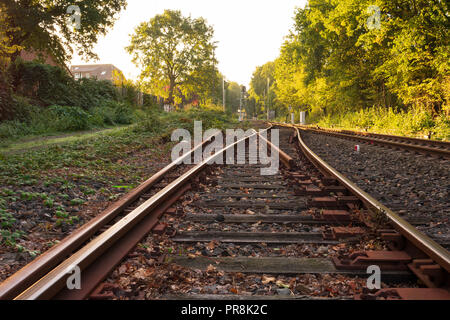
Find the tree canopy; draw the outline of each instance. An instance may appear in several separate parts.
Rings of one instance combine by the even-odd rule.
[[[213,40],[214,29],[202,18],[183,17],[180,11],[165,10],[163,14],[156,15],[148,22],[141,23],[136,29],[131,39],[131,44],[127,48],[128,52],[132,54],[134,63],[141,68],[141,79],[146,82],[151,92],[167,98],[170,103],[174,103],[176,98],[180,100],[182,95],[186,95],[193,91],[200,91],[213,79],[213,83],[217,83],[217,70],[215,66],[217,62],[214,55],[216,46]]]
[[[75,49],[82,56],[88,58],[96,57],[92,50],[93,46],[97,41],[99,36],[106,34],[108,28],[112,26],[116,19],[116,14],[126,7],[126,0],[24,0],[2,0],[3,12],[7,15],[2,23],[7,29],[6,34],[10,41],[10,46],[16,49],[7,53],[13,61],[19,54],[19,47],[33,50],[39,53],[47,53],[52,55],[57,61],[62,63],[70,59]],[[74,28],[68,21],[71,15],[67,8],[74,5],[78,6],[80,10],[80,21],[79,28]]]
[[[305,8],[296,9],[293,29],[282,46],[279,57],[275,60],[273,76],[274,80],[273,90],[276,94],[275,101],[285,106],[293,105],[298,109],[309,110],[318,115],[326,115],[376,106],[384,108],[397,107],[405,109],[418,107],[437,113],[449,108],[450,71],[449,66],[450,49],[449,42],[450,36],[448,4],[444,1],[429,0],[402,1],[398,0],[309,0]],[[260,96],[261,85],[252,79],[252,92],[256,97]],[[263,68],[258,66],[253,77],[257,79]]]

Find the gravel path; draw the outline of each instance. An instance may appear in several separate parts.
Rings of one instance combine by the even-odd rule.
[[[403,216],[406,220],[419,219],[427,221],[425,225],[417,226],[417,228],[432,237],[446,242],[450,242],[450,198],[449,194],[450,188],[450,161],[418,155],[412,155],[404,151],[394,150],[360,143],[360,150],[358,154],[354,149],[357,142],[321,135],[309,133],[301,133],[305,143],[319,156],[340,172],[346,176],[364,190],[391,209]]]

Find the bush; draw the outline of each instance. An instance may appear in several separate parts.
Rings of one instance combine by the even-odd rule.
[[[52,105],[78,105],[79,98],[76,93],[76,82],[66,71],[60,68],[35,61],[24,61],[19,59],[9,66],[9,72],[15,85],[15,91],[19,94],[34,99],[40,104],[45,106]]]
[[[161,121],[161,115],[155,112],[149,112],[144,115],[141,119],[136,126],[134,130],[138,132],[148,132],[153,133],[162,132],[164,129],[163,121]]]
[[[79,81],[74,80],[64,69],[34,61],[25,61],[18,59],[15,63],[10,65],[9,70],[12,80],[16,87],[16,93],[34,100],[34,103],[42,106],[63,105],[80,107],[86,110],[100,105],[104,100],[119,100],[117,91],[113,84],[108,81],[99,81],[95,79],[82,79]]]
[[[66,106],[52,106],[48,109],[53,113],[54,113],[56,122],[55,127],[56,131],[71,131],[84,130],[89,128],[89,121],[91,116],[86,112],[80,108],[76,107]]]
[[[91,110],[91,122],[94,126],[98,126],[100,127],[106,125],[115,125],[115,110],[109,107],[105,106],[100,106],[102,107],[96,107],[92,109]]]
[[[3,120],[10,118],[12,116],[11,111],[13,103],[12,99],[11,98],[11,92],[12,94],[10,83],[7,74],[0,66],[0,121]]]
[[[115,110],[114,117],[115,115],[114,119],[115,123],[120,124],[130,124],[134,122],[134,118],[133,111],[130,107],[124,104],[120,104]]]
[[[113,100],[118,100],[118,96],[116,88],[109,81],[90,79],[84,78],[77,82],[77,96],[79,97],[79,101],[75,105],[83,107],[85,109],[89,109],[103,105],[105,101],[109,101],[116,102]]]

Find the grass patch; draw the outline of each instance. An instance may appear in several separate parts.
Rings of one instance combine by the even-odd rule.
[[[36,255],[35,248],[30,248],[20,241],[26,241],[26,232],[34,227],[22,227],[32,220],[28,216],[26,221],[22,221],[14,215],[27,210],[40,217],[39,227],[41,231],[73,228],[80,223],[85,221],[86,217],[77,213],[82,211],[80,205],[89,206],[95,203],[115,200],[138,184],[162,163],[155,159],[165,159],[174,143],[169,142],[172,130],[184,127],[192,132],[195,120],[203,120],[203,130],[214,127],[220,129],[236,127],[239,123],[224,114],[211,110],[191,110],[184,112],[166,113],[154,111],[140,114],[140,121],[133,125],[81,136],[57,138],[62,140],[44,142],[37,148],[23,149],[20,154],[12,152],[4,153],[0,160],[0,203],[1,243],[19,251],[24,250]],[[47,216],[43,222],[41,218]]]

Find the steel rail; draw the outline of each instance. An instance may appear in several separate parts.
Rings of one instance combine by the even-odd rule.
[[[347,130],[340,130],[340,132],[354,135],[358,135],[377,138],[377,137],[386,139],[397,140],[406,142],[410,142],[419,145],[425,145],[437,147],[450,148],[450,142],[446,141],[432,140],[423,139],[410,137],[406,137],[393,135],[374,133],[353,131]]]
[[[97,216],[82,226],[59,243],[22,268],[17,272],[0,284],[0,300],[12,299],[22,292],[57,265],[89,239],[103,227],[116,217],[139,198],[144,193],[150,189],[154,184],[158,182],[169,172],[176,168],[179,162],[181,162],[192,155],[197,149],[202,148],[211,141],[212,137],[210,137],[176,160],[171,163],[119,200],[111,205]]]
[[[294,160],[288,155],[280,149],[258,133],[258,136],[267,143],[267,145],[271,147],[271,149],[277,151],[280,156],[280,158],[284,165],[289,169],[291,169],[294,165]]]
[[[98,257],[111,247],[131,229],[146,217],[147,214],[158,207],[159,205],[164,204],[164,201],[192,179],[195,175],[205,168],[207,164],[214,162],[219,156],[223,157],[225,151],[250,138],[258,134],[254,129],[254,133],[243,138],[227,146],[213,155],[204,160],[178,178],[124,217],[112,226],[61,263],[16,297],[15,300],[27,300],[50,299],[58,293],[64,286],[69,273],[77,266],[82,270],[86,268]],[[269,130],[270,128],[264,130]]]
[[[424,234],[419,231],[404,219],[365,192],[319,157],[305,144],[301,137],[299,129],[295,128],[297,135],[299,144],[304,153],[311,161],[325,170],[332,176],[338,180],[356,196],[362,200],[368,207],[376,210],[386,215],[395,229],[414,245],[426,254],[448,272],[450,272],[450,252],[441,246]]]
[[[348,134],[339,132],[335,132],[330,130],[319,129],[303,126],[296,125],[295,127],[299,127],[306,130],[320,134],[335,136],[346,139],[349,139],[374,143],[400,148],[423,153],[428,154],[432,154],[438,156],[442,156],[450,159],[450,150],[437,148],[415,144],[396,142],[379,138],[371,137],[367,137],[357,134]]]
[[[369,132],[365,132],[353,130],[345,130],[341,129],[325,128],[315,127],[311,125],[305,125],[295,124],[296,127],[303,128],[308,128],[317,129],[330,132],[342,133],[351,135],[362,136],[386,139],[403,141],[413,143],[419,145],[424,145],[433,146],[438,148],[440,147],[450,149],[450,142],[448,141],[433,140],[402,136],[394,135],[384,134]]]

